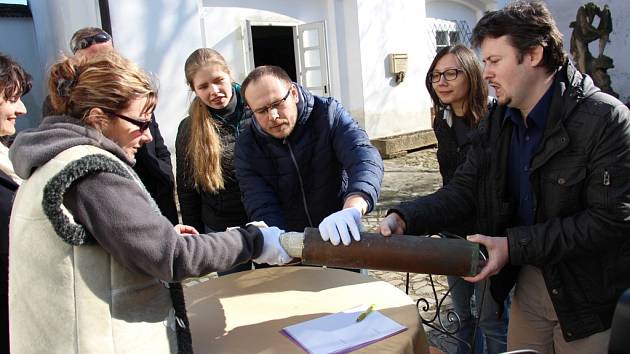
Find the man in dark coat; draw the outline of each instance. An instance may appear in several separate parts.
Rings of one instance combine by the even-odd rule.
[[[140,148],[136,155],[136,162],[133,168],[157,204],[163,215],[169,219],[174,225],[180,223],[175,202],[174,187],[174,179],[170,152],[165,144],[154,115],[153,114],[149,130],[153,140]],[[86,27],[76,31],[71,38],[70,45],[73,54],[81,56],[91,56],[105,50],[113,50],[112,37],[103,29],[95,27]],[[50,101],[50,97],[46,96],[43,106],[43,117],[55,114]]]
[[[630,283],[630,110],[618,100],[595,87],[589,76],[581,74],[565,57],[561,36],[550,13],[542,2],[518,2],[485,15],[473,30],[473,40],[480,48],[485,67],[484,76],[495,90],[499,105],[490,117],[482,121],[471,152],[450,183],[433,194],[397,206],[381,223],[381,233],[386,236],[399,233],[422,234],[435,231],[472,216],[476,218],[475,234],[467,239],[485,246],[490,257],[478,275],[466,280],[479,281],[490,277],[492,296],[502,302],[516,283],[509,319],[508,350],[530,348],[542,353],[607,353],[611,322],[617,300]]]
[[[243,197],[243,201],[250,220],[259,220],[288,231],[303,231],[305,227],[318,227],[324,241],[330,240],[334,245],[350,243],[350,237],[359,240],[360,219],[362,215],[372,210],[377,201],[383,176],[383,163],[377,150],[372,146],[366,133],[341,105],[334,99],[315,96],[291,80],[283,69],[272,66],[261,66],[252,71],[244,81],[241,90],[247,104],[255,116],[251,124],[244,129],[237,142],[235,153],[235,169]]]

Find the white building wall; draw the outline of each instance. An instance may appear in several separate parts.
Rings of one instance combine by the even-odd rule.
[[[163,1],[139,0],[130,1],[119,0],[108,0],[114,45],[119,52],[135,62],[154,77],[160,89],[160,99],[156,108],[156,116],[167,145],[172,151],[179,121],[186,116],[188,92],[183,73],[184,62],[189,53],[202,45],[201,25],[199,13],[199,2],[195,0]],[[90,26],[101,27],[98,0],[30,0],[29,5],[32,11],[35,29],[36,45],[32,44],[39,52],[41,75],[45,77],[49,67],[62,53],[71,54],[68,46],[72,34],[79,28]],[[35,100],[42,103],[44,94]],[[44,88],[43,81],[38,87]]]
[[[115,48],[155,77],[160,89],[160,97],[156,111],[156,116],[167,145],[172,151],[179,122],[186,116],[191,94],[185,82],[184,71],[185,60],[192,51],[203,46],[216,48],[224,55],[233,68],[236,81],[242,81],[246,75],[243,30],[244,20],[283,22],[294,24],[327,20],[329,61],[331,68],[331,93],[343,102],[352,100],[341,97],[340,71],[335,68],[341,65],[336,53],[337,43],[336,26],[346,26],[343,16],[337,20],[335,6],[338,0],[325,0],[302,2],[297,5],[294,1],[282,0],[264,2],[247,0],[236,1],[208,0],[157,1],[145,0],[108,0]],[[42,75],[62,52],[69,54],[68,43],[75,30],[87,26],[101,26],[97,0],[84,1],[78,0],[35,0],[31,2],[36,29],[36,42],[40,50]],[[344,92],[360,93],[360,89],[345,89]],[[344,84],[344,89],[354,84]]]
[[[364,92],[363,87],[364,81],[362,68],[364,59],[369,62],[370,58],[362,58],[358,14],[357,0],[335,0],[333,10],[335,17],[335,25],[337,29],[337,34],[336,39],[337,45],[338,63],[336,67],[332,65],[331,70],[336,71],[341,84],[337,86],[338,98],[354,118],[360,123],[362,127],[366,126],[365,121]]]
[[[426,56],[426,31],[424,27],[424,1],[400,0],[384,2],[368,0],[326,0],[302,2],[297,6],[291,1],[283,0],[259,2],[245,0],[235,1],[204,0],[202,14],[204,45],[219,50],[231,64],[237,81],[241,81],[246,74],[245,53],[243,45],[243,30],[245,21],[295,24],[326,20],[332,95],[340,101],[366,130],[371,138],[375,138],[430,129],[429,102],[424,85],[424,76],[429,63]],[[395,85],[393,76],[389,72],[387,58],[388,53],[406,53],[410,54],[409,67],[405,81],[399,85]],[[212,26],[218,22],[220,26]]]
[[[376,138],[430,129],[430,100],[424,85],[425,74],[432,58],[425,18],[425,0],[405,0],[378,1],[370,0],[312,0],[308,1],[280,0],[261,1],[247,0],[183,0],[179,1],[125,0],[108,0],[115,47],[124,55],[135,61],[160,81],[160,99],[155,113],[168,147],[173,148],[178,123],[186,116],[191,94],[185,82],[183,70],[185,60],[192,51],[203,46],[212,47],[220,51],[231,64],[237,81],[242,81],[246,74],[244,35],[245,20],[257,22],[270,21],[296,24],[326,20],[332,95],[343,104],[367,131],[371,138]],[[60,50],[66,50],[71,34],[78,28],[91,25],[100,26],[100,16],[96,0],[33,0],[37,42],[44,67],[50,64]],[[408,69],[404,82],[397,86],[388,68],[389,53],[405,53],[409,54]],[[473,0],[483,4],[492,0]],[[453,1],[459,7],[462,1]]]
[[[34,91],[42,94],[32,97],[37,101],[33,104],[38,105],[34,111],[38,115],[30,119],[29,123],[36,125],[41,121],[41,109],[44,98],[48,95],[47,83],[50,66],[60,59],[64,55],[73,55],[68,45],[73,34],[77,29],[89,26],[101,27],[98,0],[28,0],[29,6],[32,12],[35,38],[32,49],[38,53],[39,68],[35,75],[42,79],[34,83]]]
[[[327,20],[327,1],[320,0],[301,2],[297,7],[295,1],[289,0],[261,1],[240,0],[203,0],[201,18],[203,25],[204,45],[219,51],[231,65],[236,80],[241,82],[247,74],[245,66],[246,54],[244,50],[244,34],[246,20],[258,23],[270,23],[291,25]]]
[[[202,45],[202,36],[199,4],[197,0],[159,1],[151,0],[109,0],[109,7],[114,45],[119,52],[135,62],[154,77],[159,84],[159,99],[155,114],[167,147],[174,153],[174,144],[179,122],[187,115],[189,91],[184,78],[184,63],[189,54]]]
[[[71,54],[68,46],[69,40],[76,29],[87,26],[100,26],[100,17],[97,0],[30,0],[28,2],[33,18],[0,18],[0,29],[3,39],[0,43],[0,51],[9,54],[21,64],[33,77],[33,90],[23,99],[29,113],[16,123],[18,130],[28,127],[37,126],[41,120],[41,112],[43,100],[47,94],[47,80],[49,67],[63,54]]]
[[[40,54],[43,67],[45,71],[58,59],[62,53],[67,55],[71,54],[69,43],[72,35],[78,29],[89,26],[93,26],[100,27],[100,14],[97,0],[30,0],[29,5],[32,12],[38,49]]]
[[[480,17],[482,13],[479,9],[474,8],[467,4],[463,4],[459,2],[451,1],[428,0],[426,6],[426,16],[430,18],[449,20],[466,21],[467,24],[471,31]]]
[[[363,85],[364,107],[364,124],[370,138],[376,138],[430,129],[430,100],[423,83],[429,63],[426,53],[429,48],[429,42],[425,25],[425,1],[409,0],[391,0],[386,2],[367,0],[357,0]],[[404,81],[397,86],[394,77],[389,73],[388,58],[389,53],[408,53],[408,69]]]
[[[607,71],[611,77],[613,90],[620,95],[620,100],[625,103],[630,102],[630,62],[627,58],[630,45],[630,21],[626,21],[630,16],[630,3],[626,0],[591,0],[602,9],[606,3],[612,11],[613,30],[609,38],[610,42],[605,49],[604,54],[612,58],[616,67]],[[575,20],[578,6],[588,1],[578,2],[574,0],[548,0],[546,2],[553,15],[558,27],[564,36],[564,47],[566,52],[570,54],[570,41],[572,30],[568,25]],[[596,56],[599,52],[598,47],[598,41],[593,41],[590,46],[590,53]]]
[[[362,63],[360,47],[357,4],[357,0],[319,0],[300,2],[298,7],[293,1],[282,0],[261,2],[245,0],[236,1],[204,0],[202,14],[204,45],[220,51],[226,58],[232,67],[236,81],[242,81],[247,74],[245,61],[247,54],[244,47],[245,25],[246,20],[256,23],[268,23],[292,25],[326,20],[330,75],[331,81],[330,93],[345,106],[351,114],[361,125],[365,127],[364,114],[363,80],[361,67]]]
[[[303,2],[297,7],[294,1],[283,0],[262,2],[258,1],[187,0],[172,2],[166,1],[136,0],[132,2],[124,0],[109,0],[110,12],[114,39],[117,50],[136,62],[159,79],[160,97],[156,111],[156,116],[167,146],[173,150],[178,124],[186,115],[192,95],[185,81],[184,70],[185,59],[196,49],[202,47],[211,47],[222,53],[232,68],[235,80],[241,82],[246,76],[244,41],[244,28],[245,20],[257,21],[284,22],[292,24],[320,21],[328,17],[328,0]]]
[[[246,67],[247,54],[245,46],[245,24],[247,20],[255,24],[266,23],[291,26],[304,23],[326,21],[330,76],[330,94],[341,102],[361,124],[362,123],[363,101],[361,86],[360,55],[358,49],[358,27],[356,17],[356,0],[316,0],[297,3],[289,0],[263,1],[239,0],[204,0],[201,15],[204,46],[213,48],[222,53],[231,66],[236,80],[241,83],[248,73]]]
[[[38,125],[41,117],[41,109],[44,96],[44,67],[40,60],[38,49],[36,44],[34,28],[32,18],[27,17],[23,18],[0,18],[0,31],[3,39],[0,43],[0,52],[4,54],[8,55],[18,62],[33,78],[33,87],[29,93],[23,97],[23,101],[28,111],[26,115],[19,117],[16,122],[16,126],[18,130],[30,127],[34,127]]]

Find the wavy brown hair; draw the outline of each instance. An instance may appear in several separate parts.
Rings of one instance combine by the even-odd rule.
[[[430,76],[439,60],[448,54],[453,54],[462,70],[468,83],[468,95],[464,105],[464,117],[469,123],[471,127],[476,127],[481,119],[487,112],[488,98],[488,86],[483,78],[481,66],[474,52],[462,44],[453,45],[442,48],[436,55],[428,70],[425,83],[432,100],[434,106],[434,110],[437,117],[437,112],[445,109],[446,105],[441,102],[434,89],[431,81]]]
[[[157,90],[149,77],[132,62],[113,51],[109,51],[89,57],[65,57],[51,66],[48,84],[49,92],[53,109],[60,114],[64,114],[79,119],[85,119],[92,108],[99,108],[107,112],[117,112],[128,108],[132,100],[143,98],[148,98],[141,113],[149,113],[153,111],[157,102]]]
[[[0,54],[0,97],[5,100],[18,97],[21,97],[29,92],[32,86],[32,76],[27,72],[16,62],[10,57],[1,53]]]
[[[0,54],[0,98],[4,100],[16,99],[23,96],[29,92],[32,86],[32,76],[27,72],[15,61],[10,57],[1,53]],[[9,136],[0,136],[0,144],[8,145]]]
[[[223,149],[217,124],[212,118],[208,108],[199,97],[195,96],[189,108],[189,113],[191,121],[190,128],[190,140],[186,148],[186,152],[190,166],[186,167],[190,169],[196,187],[209,192],[216,192],[224,188],[224,182],[222,172],[221,157]],[[193,78],[198,71],[206,66],[217,65],[232,78],[231,71],[223,56],[218,52],[209,48],[199,48],[188,57],[185,63],[185,77],[190,89],[194,92]]]

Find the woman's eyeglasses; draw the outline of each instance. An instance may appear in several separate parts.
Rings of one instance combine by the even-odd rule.
[[[254,114],[259,116],[263,116],[267,114],[270,110],[279,108],[285,103],[289,96],[292,88],[292,84],[289,88],[289,89],[283,98],[265,107],[260,108],[252,111]]]
[[[74,43],[72,50],[75,55],[77,51],[88,48],[95,43],[102,43],[106,42],[111,41],[111,37],[107,32],[102,32],[95,35],[83,38]]]
[[[463,70],[458,68],[451,68],[453,69],[448,69],[442,72],[436,72],[438,71],[431,72],[428,76],[428,77],[432,83],[436,83],[440,81],[442,76],[443,76],[446,81],[451,81],[455,80],[458,76],[458,72],[463,72]]]
[[[138,127],[141,133],[145,132],[149,127],[152,121],[152,119],[146,120],[141,120],[128,117],[127,116],[112,112],[109,112],[110,114],[128,122]]]

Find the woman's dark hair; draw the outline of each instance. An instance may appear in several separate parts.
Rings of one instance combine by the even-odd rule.
[[[29,92],[32,86],[32,79],[30,74],[25,71],[21,66],[10,57],[0,53],[0,95],[5,100],[10,98],[21,97]]]
[[[565,62],[565,54],[563,50],[563,43],[562,34],[558,29],[551,13],[541,1],[516,1],[499,10],[488,12],[481,18],[473,30],[472,39],[473,46],[478,47],[487,38],[498,38],[506,35],[512,46],[518,50],[519,54],[518,61],[522,62],[523,56],[532,48],[539,45],[543,47],[543,65],[549,73],[556,70]]]
[[[425,82],[428,91],[432,100],[435,112],[437,117],[437,112],[445,109],[446,105],[441,102],[434,89],[430,77],[436,66],[439,60],[448,54],[454,55],[468,83],[468,93],[464,105],[464,117],[472,127],[476,127],[481,119],[485,114],[487,110],[488,96],[488,87],[482,75],[482,70],[478,60],[474,52],[462,44],[458,44],[453,46],[448,46],[441,49],[436,55],[428,70]]]

